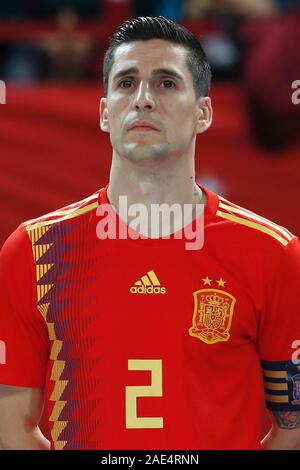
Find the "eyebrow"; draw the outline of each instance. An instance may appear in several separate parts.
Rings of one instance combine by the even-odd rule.
[[[173,70],[172,69],[164,68],[160,68],[153,70],[152,75],[157,76],[161,75],[165,75],[176,78],[182,81],[183,77]],[[113,82],[120,78],[125,76],[138,74],[139,72],[138,68],[134,67],[130,67],[130,68],[122,70],[115,74],[113,78]]]

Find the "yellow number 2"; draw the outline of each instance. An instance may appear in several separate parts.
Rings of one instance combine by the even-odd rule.
[[[162,360],[128,360],[128,370],[151,370],[151,385],[147,386],[126,386],[126,428],[136,429],[137,428],[163,428],[163,417],[137,417],[137,397],[162,397]]]

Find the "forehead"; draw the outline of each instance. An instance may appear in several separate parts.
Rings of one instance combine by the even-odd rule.
[[[152,72],[150,71],[159,68],[170,68],[184,76],[189,76],[190,73],[186,63],[186,59],[187,51],[183,46],[159,39],[152,39],[154,40],[140,41],[136,41],[120,45],[115,51],[114,56],[114,61],[110,76],[112,77],[121,70],[133,67],[137,68],[140,71]]]

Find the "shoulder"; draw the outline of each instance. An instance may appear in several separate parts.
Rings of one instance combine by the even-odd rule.
[[[66,221],[70,221],[75,219],[95,209],[98,205],[99,194],[99,190],[91,195],[81,200],[58,209],[52,212],[43,215],[37,218],[31,219],[24,222],[23,221],[23,225],[27,231],[37,229],[42,227],[49,226],[60,223]]]
[[[68,225],[75,224],[81,216],[90,212],[98,206],[99,190],[91,195],[77,202],[68,205],[56,210],[33,219],[27,220],[21,223],[11,234],[7,239],[1,249],[1,259],[21,257],[20,260],[28,255],[32,257],[32,247],[35,242],[42,237],[51,228],[55,228],[59,226],[63,223]]]
[[[286,247],[291,244],[297,244],[298,238],[286,228],[258,214],[236,204],[220,196],[218,196],[219,201],[216,216],[219,220],[227,222],[229,226],[235,231],[238,236],[244,237],[248,237],[250,241],[254,241],[263,245],[271,246],[278,249]]]

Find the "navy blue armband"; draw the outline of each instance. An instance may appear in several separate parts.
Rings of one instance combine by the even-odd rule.
[[[273,411],[296,411],[300,410],[300,364],[295,364],[291,361],[266,361],[262,360],[261,363],[263,370],[264,388],[267,408]]]

